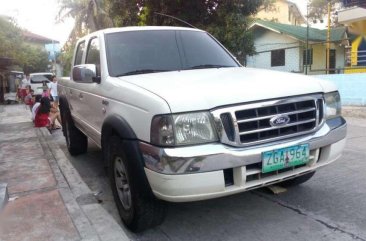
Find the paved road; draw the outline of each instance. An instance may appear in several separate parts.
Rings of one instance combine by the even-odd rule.
[[[127,233],[132,240],[207,240],[211,241],[220,240],[282,241],[293,240],[366,240],[366,122],[362,119],[348,118],[349,128],[347,145],[342,159],[337,162],[318,171],[314,177],[305,184],[290,189],[285,193],[278,195],[271,194],[267,189],[263,189],[218,199],[192,203],[174,204],[168,204],[166,221],[160,226],[140,234]],[[107,178],[101,161],[102,157],[99,149],[91,142],[88,153],[75,158],[68,155],[63,137],[60,131],[53,134],[53,135],[89,187],[96,193],[104,208],[113,215],[118,222],[122,225],[115,206]]]

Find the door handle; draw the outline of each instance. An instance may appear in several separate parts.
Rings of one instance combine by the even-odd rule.
[[[110,103],[106,100],[102,100],[102,104],[106,106],[110,105],[108,104]]]
[[[83,98],[83,94],[81,93],[79,93],[79,98],[82,99]]]

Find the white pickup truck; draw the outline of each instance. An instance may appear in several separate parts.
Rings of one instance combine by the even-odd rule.
[[[114,197],[122,220],[132,230],[137,232],[161,223],[164,217],[164,201],[175,202],[185,202],[216,198],[246,191],[277,183],[287,186],[301,184],[312,177],[315,170],[332,162],[340,157],[345,144],[346,122],[341,116],[340,96],[334,84],[302,75],[242,67],[222,45],[207,32],[196,29],[176,27],[128,27],[101,30],[86,36],[78,41],[74,54],[71,77],[60,79],[58,88],[63,129],[69,151],[73,156],[87,151],[88,137],[102,149],[105,164],[108,168]]]

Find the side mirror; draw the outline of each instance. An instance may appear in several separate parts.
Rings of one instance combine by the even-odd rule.
[[[100,77],[97,76],[96,72],[96,65],[94,64],[85,64],[83,65],[78,65],[73,67],[72,72],[72,79],[77,82],[90,83],[97,82],[95,83],[100,83]]]

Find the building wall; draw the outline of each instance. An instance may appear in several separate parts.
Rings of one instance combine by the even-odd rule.
[[[268,69],[284,71],[291,72],[297,72],[301,71],[300,58],[301,60],[300,52],[299,41],[286,35],[277,33],[267,30],[261,28],[257,28],[254,32],[254,39],[255,47],[257,54],[253,56],[249,56],[247,59],[247,66],[251,67]],[[285,66],[271,67],[271,50],[276,50],[278,49],[285,49]]]
[[[309,67],[308,71],[308,74],[324,74],[326,73],[325,68],[326,70],[326,44],[310,44],[308,47],[313,49],[313,63],[311,66],[311,70]],[[343,69],[345,66],[345,51],[344,46],[340,46],[337,44],[332,44],[330,49],[335,49],[336,51],[336,63],[335,67],[339,69]],[[303,63],[303,54],[301,54],[301,59],[300,63]]]
[[[366,73],[359,73],[357,74],[344,74],[322,75],[318,75],[315,77],[322,79],[328,80],[336,84],[339,90],[341,97],[342,105],[366,106]]]
[[[303,20],[297,17],[293,14],[293,11],[288,2],[284,0],[278,0],[273,3],[273,7],[272,8],[267,10],[265,9],[260,10],[254,17],[257,18],[264,20],[273,21],[285,24],[297,25],[301,25],[303,22]]]

